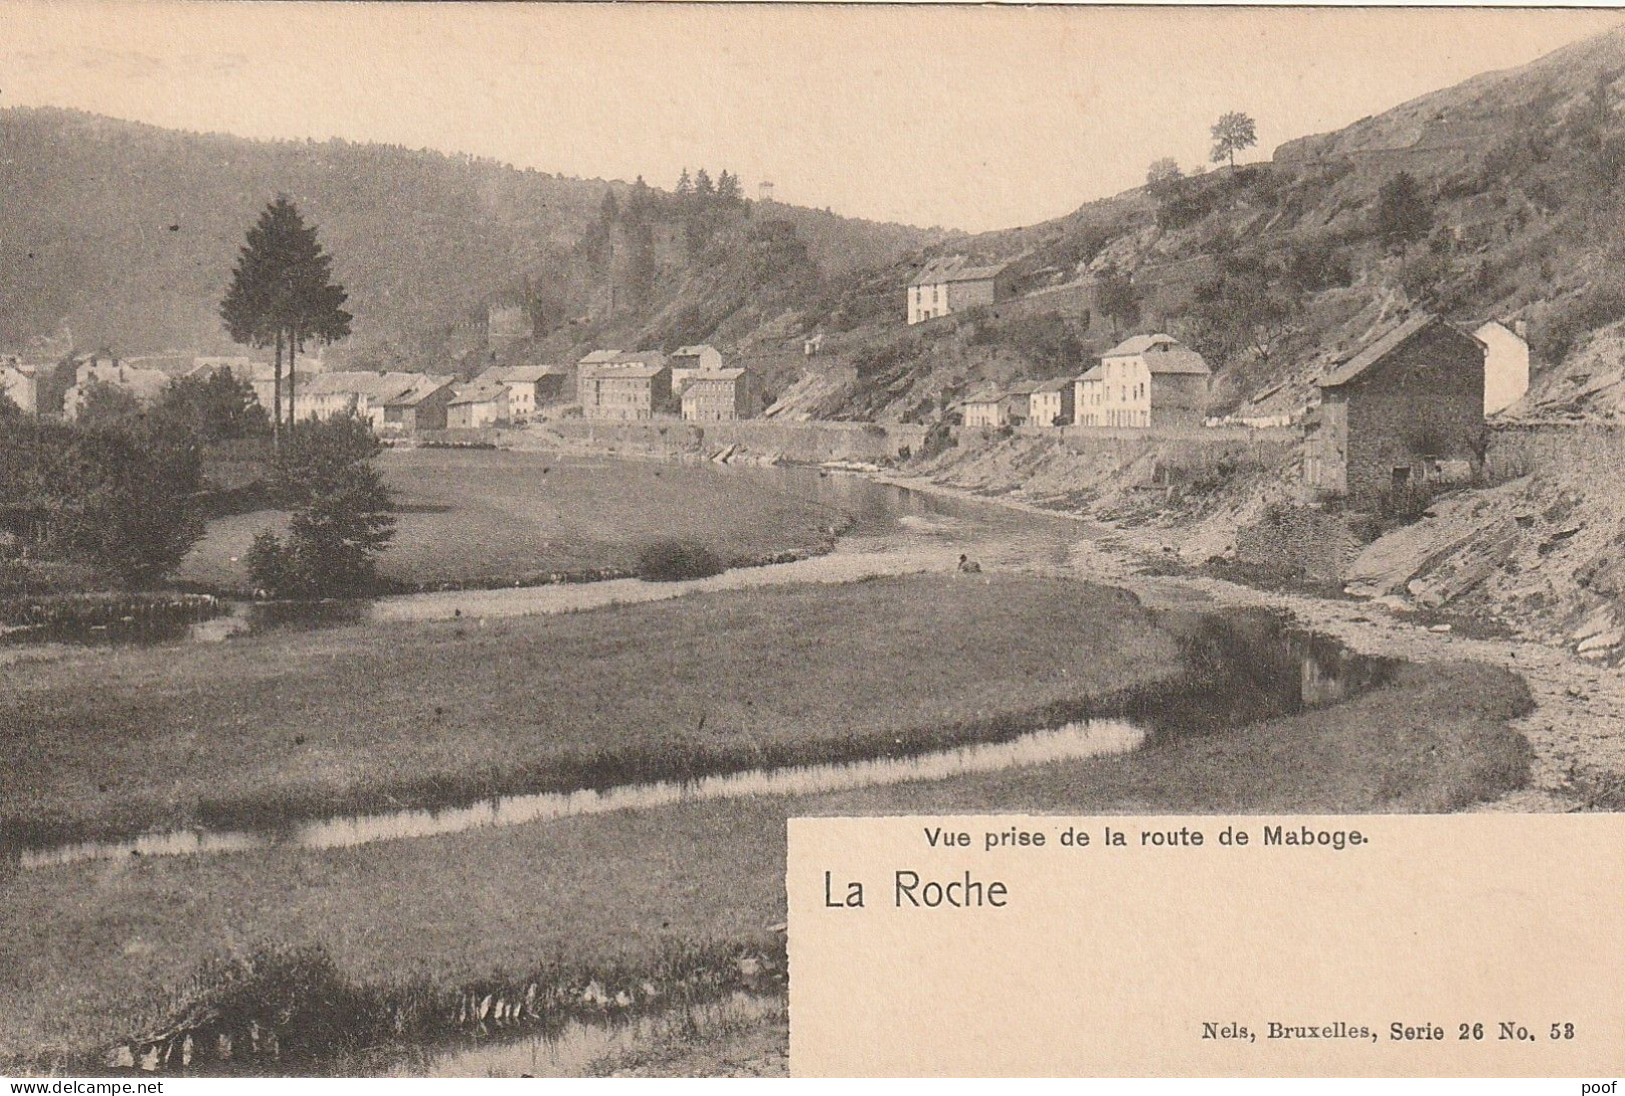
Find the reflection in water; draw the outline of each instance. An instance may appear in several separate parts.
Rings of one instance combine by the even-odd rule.
[[[1285,716],[1338,702],[1389,681],[1401,660],[1355,654],[1333,639],[1293,628],[1280,615],[1264,610],[1235,610],[1221,614],[1171,609],[1158,615],[1158,624],[1177,638],[1186,672],[1176,684],[1152,687],[1127,705],[1126,716],[1151,730],[1155,741],[1169,741],[1185,735],[1218,733],[1264,719]]]
[[[1119,720],[1092,720],[1025,735],[1005,742],[977,744],[917,756],[757,770],[705,777],[690,781],[669,781],[592,790],[497,797],[467,806],[339,817],[296,824],[284,831],[221,831],[194,829],[146,835],[127,840],[81,842],[20,851],[15,855],[23,869],[126,857],[248,851],[286,845],[320,849],[352,846],[382,840],[430,836],[616,811],[758,795],[803,795],[926,780],[1126,752],[1138,746],[1146,735],[1140,728]]]

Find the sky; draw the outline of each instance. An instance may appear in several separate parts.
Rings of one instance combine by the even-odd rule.
[[[1246,158],[1266,158],[1282,140],[1334,129],[1480,72],[1523,64],[1572,41],[1625,23],[1625,12],[1584,10],[1005,7],[928,5],[352,4],[0,0],[0,106],[62,106],[170,127],[262,138],[343,138],[474,154],[565,175],[646,180],[670,188],[683,167],[736,172],[754,197],[760,180],[772,180],[778,199],[863,217],[978,231],[1034,223],[1141,183],[1151,160],[1170,155],[1187,168],[1207,160],[1213,120],[1234,109],[1256,118],[1259,144]]]

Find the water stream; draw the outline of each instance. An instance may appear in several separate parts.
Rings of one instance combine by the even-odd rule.
[[[913,756],[753,770],[704,777],[689,781],[666,781],[569,792],[500,796],[461,806],[333,817],[294,824],[283,829],[245,830],[181,829],[117,840],[76,842],[13,851],[18,866],[24,870],[89,861],[141,856],[172,856],[254,851],[284,846],[323,849],[354,846],[378,841],[435,836],[625,810],[751,796],[805,795],[947,777],[1127,752],[1145,740],[1143,729],[1119,720],[1091,720],[1024,735],[1004,742],[976,744]]]

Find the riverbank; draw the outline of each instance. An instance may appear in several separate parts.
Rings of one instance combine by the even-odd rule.
[[[501,985],[513,993],[566,958],[576,971],[641,972],[674,949],[758,950],[769,927],[784,921],[784,820],[798,815],[1007,811],[1073,814],[1446,811],[1504,793],[1522,780],[1527,747],[1505,724],[1527,708],[1527,694],[1513,675],[1480,665],[1404,666],[1390,683],[1337,705],[1208,734],[1183,736],[1137,753],[840,793],[703,802],[340,849],[279,848],[256,854],[144,858],[37,870],[14,876],[0,895],[0,1060],[18,1071],[68,1067],[138,1033],[163,1029],[201,963],[272,947],[321,946],[365,1000],[395,1000],[405,986],[418,985],[439,1001]]]
[[[657,540],[677,539],[702,545],[730,565],[751,564],[795,554],[810,555],[828,551],[850,517],[836,508],[777,489],[766,481],[711,468],[517,450],[388,449],[377,461],[398,506],[396,537],[379,562],[384,582],[405,589],[531,585],[571,576],[600,577],[636,574],[641,549]],[[177,571],[177,581],[196,588],[241,593],[254,589],[243,563],[255,534],[265,529],[282,530],[288,515],[268,510],[217,518]]]
[[[227,643],[72,653],[55,661],[0,668],[0,712],[13,760],[0,774],[0,827],[16,842],[56,842],[181,827],[267,828],[306,818],[469,803],[495,795],[596,788],[757,768],[923,752],[979,741],[995,741],[1085,716],[1107,698],[1177,674],[1177,644],[1121,592],[1060,579],[939,575],[698,595],[603,613],[346,626],[245,636]]]
[[[1115,526],[1009,495],[987,495],[920,477],[884,471],[870,477],[885,484],[956,502],[974,502],[1053,520],[1070,520],[1084,530],[1064,564],[1035,570],[1067,574],[1130,589],[1150,607],[1263,608],[1288,614],[1307,628],[1331,636],[1359,653],[1429,663],[1469,660],[1496,666],[1518,675],[1526,682],[1534,707],[1512,723],[1533,748],[1529,785],[1474,809],[1551,812],[1625,809],[1625,667],[1610,667],[1582,660],[1559,646],[1528,639],[1465,636],[1431,618],[1396,610],[1374,601],[1321,597],[1297,591],[1264,589],[1202,574],[1177,563],[1172,532],[1155,528]]]

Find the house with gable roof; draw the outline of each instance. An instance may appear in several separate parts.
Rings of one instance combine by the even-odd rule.
[[[1013,296],[1013,283],[1008,264],[972,266],[964,255],[930,260],[907,286],[907,323],[911,325],[982,305],[989,305]]]
[[[1305,421],[1304,485],[1320,497],[1340,497],[1359,508],[1376,507],[1387,497],[1427,482],[1463,482],[1482,467],[1486,440],[1484,419],[1485,343],[1434,315],[1422,312],[1404,321],[1353,355],[1334,363],[1317,382],[1321,400]]]

